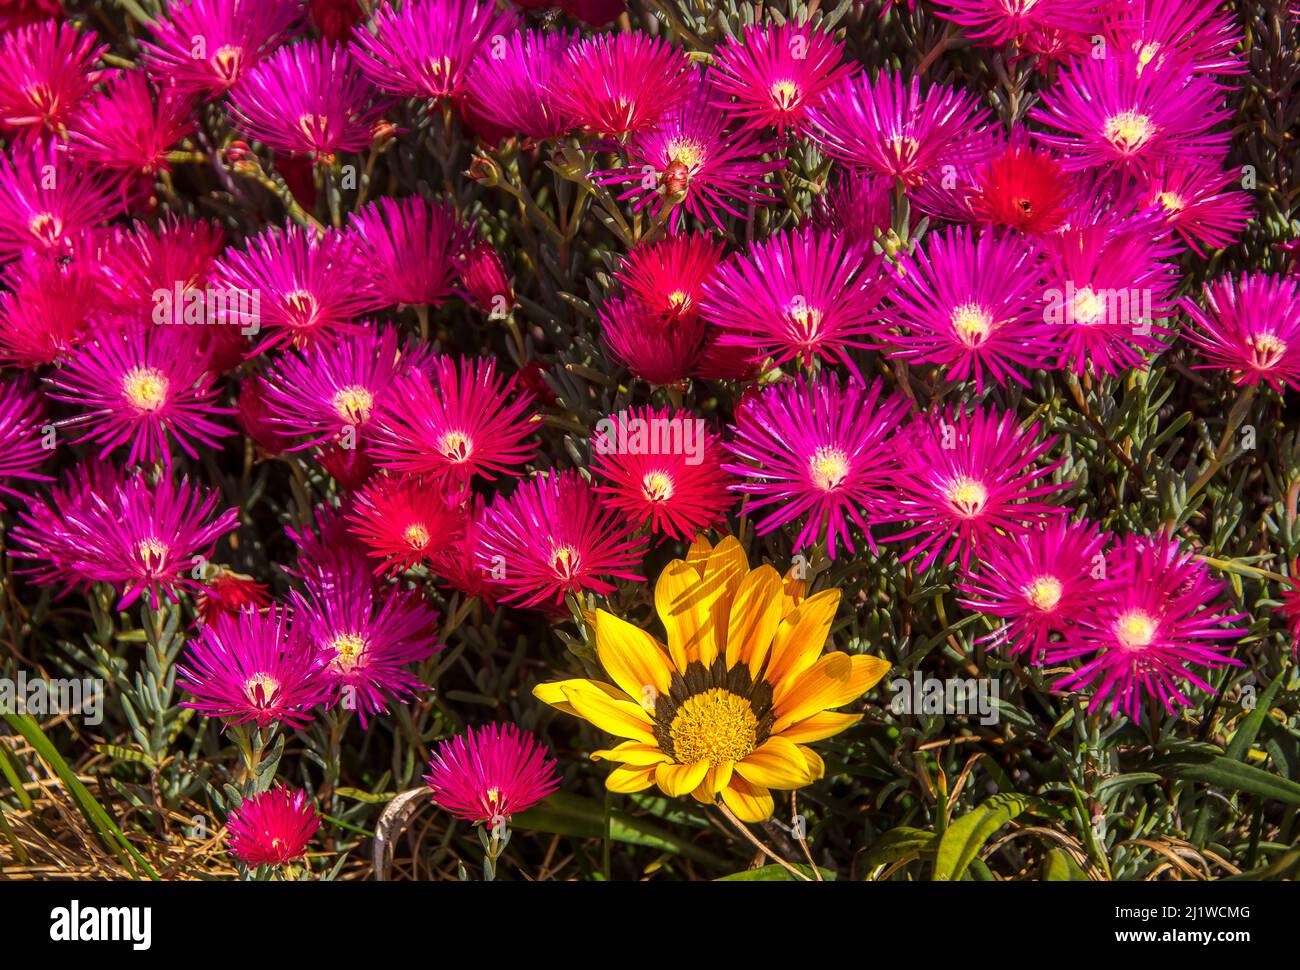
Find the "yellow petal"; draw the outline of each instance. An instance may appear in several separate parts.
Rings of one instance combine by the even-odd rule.
[[[773,734],[781,734],[786,727],[826,710],[847,704],[877,683],[891,667],[884,659],[862,655],[849,655],[837,652],[823,656],[801,675],[784,680],[775,687],[773,710],[777,718],[772,729]]]
[[[705,804],[713,804],[721,790],[727,786],[731,780],[734,768],[734,762],[725,761],[715,766],[711,766],[702,781],[691,794],[698,801]]]
[[[666,631],[671,658],[678,670],[684,673],[688,664],[693,660],[708,656],[708,664],[717,655],[719,639],[725,637],[725,627],[730,600],[723,600],[726,589],[723,583],[714,581],[711,585],[702,578],[693,566],[681,560],[673,560],[662,572],[655,586],[655,605]]]
[[[638,767],[620,766],[612,771],[606,780],[606,787],[609,791],[627,794],[641,791],[651,786],[655,780],[655,767]]]
[[[798,745],[798,749],[806,761],[809,773],[812,780],[819,780],[825,776],[825,763],[818,753],[812,749],[803,745]]]
[[[705,535],[697,534],[687,552],[686,561],[693,566],[702,574],[704,566],[713,548],[711,543]]]
[[[806,566],[798,565],[790,568],[783,578],[783,613],[787,614],[801,602],[807,593],[807,581],[801,577],[806,570]]]
[[[617,699],[599,690],[566,688],[564,694],[569,703],[579,716],[589,721],[597,727],[615,736],[643,742],[652,745],[656,743],[649,716],[639,705],[625,698]]]
[[[670,757],[656,746],[627,740],[612,748],[595,751],[591,755],[591,760],[603,760],[619,762],[637,767],[651,767],[660,763],[672,761]]]
[[[834,736],[861,720],[862,714],[847,714],[824,711],[789,726],[781,732],[781,736],[793,742],[806,744]]]
[[[742,822],[755,823],[761,822],[772,816],[774,808],[773,798],[767,789],[753,785],[734,774],[729,784],[720,793],[724,803]]]
[[[784,678],[804,672],[813,664],[825,646],[840,600],[840,590],[826,589],[805,600],[780,622],[774,636],[765,679],[774,684],[779,684]]]
[[[688,794],[697,787],[704,778],[709,768],[709,762],[705,759],[691,765],[669,764],[659,764],[655,770],[655,776],[658,786],[671,797],[678,797]]]
[[[648,711],[653,711],[655,697],[669,692],[671,680],[671,662],[662,645],[647,632],[603,610],[597,610],[595,620],[596,650],[601,664],[617,685],[631,698],[638,701]]]
[[[798,745],[778,736],[773,736],[735,765],[735,772],[746,780],[757,786],[786,790],[802,787],[816,779],[810,774],[809,764]]]
[[[613,698],[626,699],[624,693],[613,686],[599,681],[579,678],[536,685],[533,689],[533,695],[543,702],[573,716],[581,716],[568,701],[565,693],[566,689],[589,690],[601,690]]]
[[[765,661],[781,618],[781,576],[769,565],[762,565],[748,573],[741,582],[732,603],[728,622],[726,656],[728,669],[743,661],[747,663],[753,676],[757,676]]]

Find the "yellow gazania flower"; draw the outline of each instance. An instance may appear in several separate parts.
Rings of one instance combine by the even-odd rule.
[[[671,561],[657,580],[654,603],[667,633],[667,647],[643,630],[607,612],[597,610],[593,618],[598,658],[614,684],[580,678],[536,686],[536,697],[627,741],[591,756],[619,763],[606,780],[610,791],[631,793],[656,785],[669,796],[693,795],[700,803],[713,804],[718,797],[743,821],[759,822],[773,815],[772,789],[793,790],[809,784],[825,774],[822,759],[806,745],[842,732],[862,716],[831,711],[859,697],[885,675],[891,665],[878,657],[822,652],[840,599],[840,590],[830,588],[805,599],[806,584],[765,564],[750,571],[744,550],[733,536],[714,546],[698,537],[684,560]]]

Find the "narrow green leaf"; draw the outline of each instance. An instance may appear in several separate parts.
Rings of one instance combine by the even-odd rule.
[[[720,877],[713,881],[756,881],[760,882],[783,881],[796,881],[796,877],[779,864],[771,864],[754,869],[734,873]],[[818,868],[824,880],[833,882],[836,878],[836,873],[832,870]],[[813,871],[808,865],[793,865],[795,869],[812,879]]]
[[[944,833],[938,845],[933,877],[937,881],[951,881],[959,879],[987,841],[997,830],[1027,809],[1034,802],[1031,797],[1014,793],[999,793],[990,797],[978,807],[953,822]]]

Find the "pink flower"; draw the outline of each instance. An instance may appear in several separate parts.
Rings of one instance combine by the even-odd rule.
[[[1164,217],[1164,226],[1174,231],[1200,257],[1207,255],[1201,247],[1224,248],[1238,241],[1252,218],[1254,206],[1250,196],[1237,187],[1240,173],[1234,170],[1223,170],[1197,162],[1171,162],[1150,172],[1144,182],[1140,196],[1141,205],[1158,210]]]
[[[246,799],[228,816],[229,852],[248,867],[285,865],[304,856],[308,845],[319,828],[320,821],[315,808],[305,792],[278,786]]]
[[[85,339],[103,311],[103,295],[98,281],[85,260],[76,260],[66,263],[44,255],[31,254],[9,268],[3,280],[10,289],[0,294],[0,361],[33,370],[68,358]]]
[[[469,68],[466,106],[471,115],[484,118],[500,128],[534,139],[551,139],[563,134],[571,127],[571,122],[552,92],[566,67],[566,53],[578,42],[578,32],[528,30],[513,34],[479,54]]]
[[[84,164],[103,167],[120,173],[146,189],[152,189],[152,175],[168,168],[167,153],[175,144],[195,130],[190,99],[170,91],[153,92],[142,71],[127,71],[79,108],[69,128],[68,137],[71,154]]]
[[[661,38],[634,32],[599,34],[585,38],[567,51],[565,64],[556,74],[550,93],[559,109],[574,125],[598,134],[621,136],[651,128],[671,109],[685,102],[691,94],[692,73],[685,54]]]
[[[97,37],[68,23],[46,20],[7,31],[0,38],[0,127],[6,134],[29,141],[45,135],[58,136],[71,118],[78,104],[98,80],[100,73],[96,66],[108,45],[96,44]]]
[[[0,153],[0,264],[10,262],[27,252],[60,257],[68,255],[83,232],[102,223],[121,211],[122,201],[115,187],[103,173],[86,169],[76,163],[54,142]]]
[[[999,46],[1033,30],[1055,30],[1079,33],[1095,33],[1108,6],[1105,0],[938,0],[939,16],[959,24],[970,37],[986,46]]]
[[[424,563],[451,546],[461,528],[460,515],[452,500],[436,485],[411,477],[378,476],[357,494],[353,511],[347,516],[352,532],[366,547],[368,554],[379,561],[374,572],[394,575]]]
[[[380,305],[439,306],[453,294],[457,267],[456,258],[469,241],[471,229],[463,223],[449,204],[431,202],[417,196],[410,196],[399,200],[386,197],[370,204],[354,215],[349,237],[355,240],[358,257]]]
[[[457,817],[473,823],[491,823],[532,807],[557,789],[560,781],[556,763],[534,736],[523,732],[513,725],[492,724],[482,728],[470,728],[463,735],[441,741],[431,759],[425,780],[432,791],[435,803]]]
[[[1255,273],[1243,274],[1237,281],[1228,276],[1210,282],[1204,289],[1205,310],[1187,297],[1180,302],[1194,326],[1183,333],[1200,351],[1207,363],[1196,365],[1198,369],[1225,370],[1237,385],[1252,385],[1266,382],[1281,394],[1287,386],[1300,386],[1300,281],[1296,278]]]
[[[39,474],[36,470],[51,453],[45,446],[44,421],[44,402],[38,393],[30,389],[24,381],[0,377],[0,492],[16,497],[22,496],[15,488],[19,480],[30,481],[47,480],[47,476]]]

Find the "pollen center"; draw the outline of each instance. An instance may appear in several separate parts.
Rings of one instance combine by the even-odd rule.
[[[971,303],[958,306],[953,310],[951,320],[954,331],[962,342],[969,347],[978,347],[986,340],[992,328],[992,318],[981,306]]]
[[[1087,325],[1095,324],[1105,318],[1106,312],[1106,299],[1090,287],[1085,286],[1076,291],[1071,308],[1071,322]]]
[[[429,544],[431,537],[426,527],[420,523],[413,523],[406,528],[402,535],[403,540],[414,550],[422,550]]]
[[[1157,200],[1160,204],[1167,212],[1174,213],[1181,211],[1185,208],[1185,204],[1182,198],[1175,193],[1170,191],[1163,191],[1157,195]]]
[[[53,244],[62,236],[63,226],[61,219],[52,213],[39,213],[29,221],[29,229],[35,237],[48,244]]]
[[[963,518],[972,518],[981,512],[988,500],[987,488],[979,481],[968,476],[959,476],[951,481],[946,488],[945,495],[951,507]]]
[[[1143,648],[1149,646],[1154,639],[1159,622],[1142,610],[1131,610],[1122,614],[1114,623],[1114,632],[1120,643],[1127,648]]]
[[[143,539],[137,546],[137,553],[147,568],[151,570],[162,566],[166,559],[169,550],[167,545],[155,537]]]
[[[822,446],[815,450],[809,461],[810,474],[815,484],[824,491],[831,491],[843,482],[850,472],[850,462],[845,452],[837,448]]]
[[[1116,149],[1123,153],[1135,152],[1148,142],[1155,132],[1155,127],[1147,115],[1129,109],[1111,116],[1106,121],[1104,127],[1105,136]]]
[[[662,471],[651,471],[645,475],[642,481],[642,492],[647,500],[653,502],[664,502],[674,494],[674,484],[670,475]]]
[[[244,694],[253,705],[260,707],[266,707],[271,704],[280,690],[280,683],[272,676],[264,672],[258,672],[246,680],[243,687]]]
[[[227,83],[234,81],[238,74],[243,54],[242,49],[237,46],[227,45],[218,49],[212,56],[209,61],[215,72]]]
[[[1053,576],[1045,575],[1037,578],[1026,588],[1025,595],[1030,604],[1042,612],[1048,612],[1054,609],[1060,602],[1063,590],[1061,582]]]
[[[555,548],[552,554],[551,561],[552,567],[559,576],[566,579],[572,578],[576,570],[579,556],[577,551],[572,545],[563,545]]]
[[[1262,332],[1255,335],[1251,340],[1253,363],[1256,368],[1263,370],[1271,369],[1280,361],[1287,351],[1287,344],[1274,334],[1266,332]]]
[[[456,464],[467,462],[473,453],[473,445],[468,435],[459,431],[447,431],[440,440],[438,447],[443,457]]]
[[[330,649],[335,652],[334,664],[342,670],[350,670],[356,667],[368,644],[367,640],[359,634],[353,633],[338,635],[330,644]]]
[[[284,296],[284,305],[290,317],[290,326],[304,328],[312,326],[316,322],[319,312],[319,304],[314,295],[306,290],[296,290]]]
[[[352,425],[362,424],[369,419],[374,400],[372,393],[366,387],[354,385],[338,390],[331,401],[338,418]]]
[[[797,104],[801,96],[800,87],[792,80],[781,80],[772,84],[769,92],[774,105],[781,110],[789,110]]]
[[[689,698],[678,708],[669,729],[674,754],[679,764],[693,764],[706,759],[711,766],[742,760],[754,750],[757,738],[758,720],[748,700],[722,688],[712,688]]]
[[[169,379],[159,369],[146,367],[137,367],[127,372],[122,381],[122,395],[133,407],[142,412],[156,412],[166,403],[169,386]]]
[[[703,162],[705,155],[702,147],[696,141],[683,139],[671,142],[667,147],[665,153],[670,162],[678,163],[688,169],[694,170]]]

